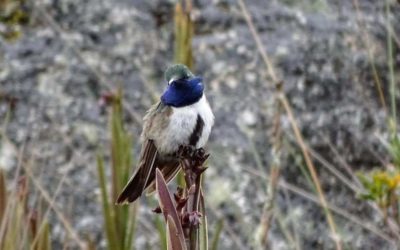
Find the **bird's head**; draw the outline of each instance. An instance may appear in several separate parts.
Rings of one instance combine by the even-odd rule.
[[[189,79],[190,78],[194,77],[193,73],[189,70],[187,66],[181,64],[177,64],[167,68],[167,69],[165,72],[165,80],[170,84],[175,80]]]
[[[190,105],[196,103],[202,97],[204,88],[202,81],[202,78],[194,76],[194,74],[184,65],[180,64],[176,64],[168,68],[165,73],[165,79],[169,85],[161,97],[161,101],[166,105],[176,107],[182,107]]]

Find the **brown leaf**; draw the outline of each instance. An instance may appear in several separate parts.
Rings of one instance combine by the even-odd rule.
[[[166,183],[160,170],[156,168],[156,187],[159,198],[159,204],[164,216],[167,223],[169,215],[172,219],[176,227],[176,233],[181,242],[185,242],[184,238],[183,231],[175,206],[168,189]]]
[[[167,249],[170,250],[181,250],[186,249],[185,241],[180,239],[177,227],[173,219],[170,215],[168,215],[167,220]]]

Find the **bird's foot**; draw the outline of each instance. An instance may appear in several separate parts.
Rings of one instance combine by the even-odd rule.
[[[181,159],[191,159],[193,156],[196,149],[194,146],[190,145],[181,145],[178,150],[178,157]]]
[[[178,152],[178,156],[181,161],[188,160],[191,164],[189,165],[201,167],[203,164],[208,158],[210,154],[206,154],[205,150],[202,148],[195,148],[194,146],[188,145],[181,145],[179,148]],[[202,172],[206,169],[202,170],[200,171]]]
[[[178,150],[178,152],[177,154],[180,159],[188,159],[199,162],[203,163],[209,156],[209,154],[206,154],[205,150],[202,148],[195,148],[194,146],[190,145],[181,145]]]

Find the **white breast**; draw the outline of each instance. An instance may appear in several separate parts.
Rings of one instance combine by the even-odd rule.
[[[211,129],[214,124],[214,116],[207,100],[205,96],[203,94],[203,96],[199,101],[199,102],[195,104],[198,113],[204,121],[204,125],[203,129],[202,134],[196,146],[197,148],[204,147],[208,140],[211,130]]]
[[[204,123],[202,134],[199,139],[197,143],[196,148],[204,147],[208,140],[209,135],[212,127],[214,123],[214,116],[205,95],[203,95],[200,100],[196,103],[188,106],[177,108],[174,107],[171,115],[169,124],[162,139],[158,141],[158,148],[159,152],[168,153],[174,152],[178,149],[180,145],[188,144],[189,139],[196,125],[198,114],[203,119]]]

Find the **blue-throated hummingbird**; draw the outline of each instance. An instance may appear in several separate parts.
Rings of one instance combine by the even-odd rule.
[[[184,65],[178,64],[169,67],[164,74],[168,85],[159,102],[150,108],[144,118],[143,128],[141,136],[142,147],[139,164],[135,172],[117,199],[117,203],[134,202],[147,189],[149,193],[155,190],[155,173],[156,168],[160,169],[166,181],[169,182],[179,172],[179,160],[177,154],[179,147],[187,145],[196,148],[200,148],[205,146],[214,123],[214,116],[204,93],[204,86],[201,78],[193,75],[192,72]]]

